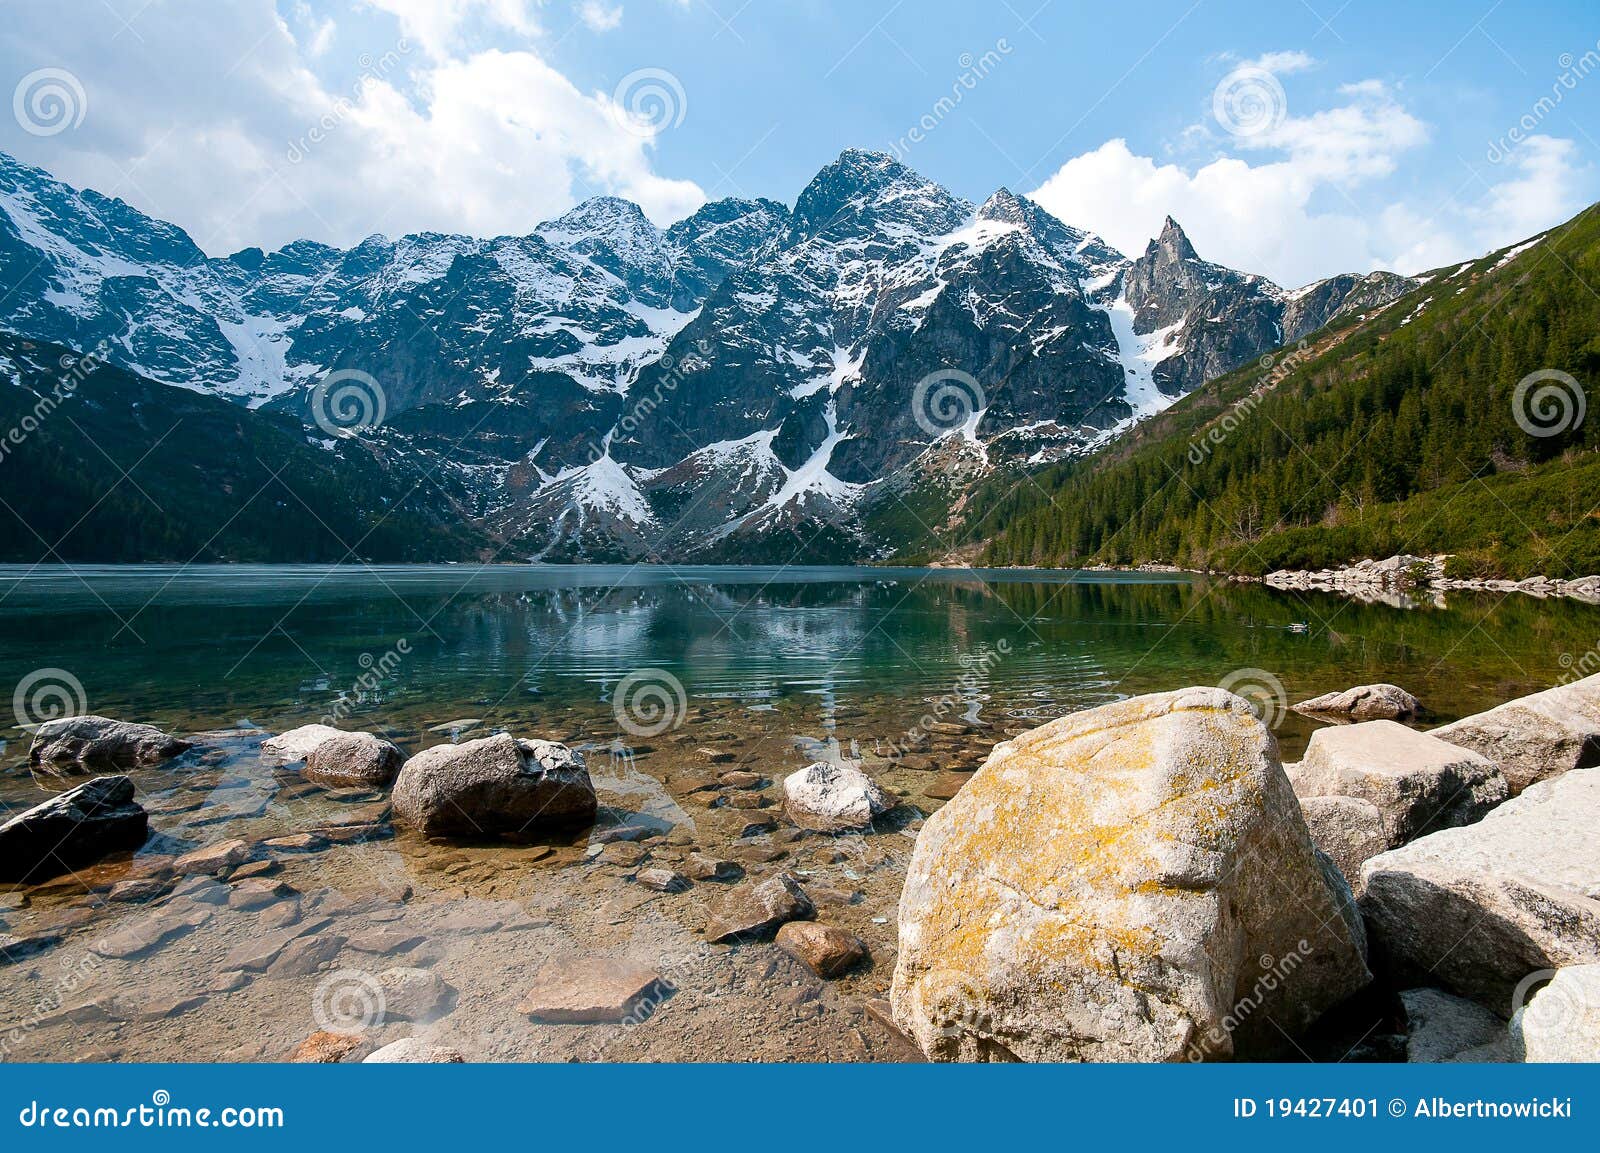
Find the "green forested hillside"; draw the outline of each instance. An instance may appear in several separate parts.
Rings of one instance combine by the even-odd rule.
[[[1600,211],[1597,205],[1528,247],[1439,271],[1423,286],[1377,315],[1321,331],[1303,352],[1284,351],[1273,366],[1252,365],[1212,382],[1096,457],[1044,470],[1029,479],[997,478],[973,502],[968,532],[988,538],[984,563],[1056,565],[1163,562],[1247,573],[1325,565],[1400,552],[1456,554],[1451,570],[1459,575],[1568,576],[1600,572],[1600,411],[1580,415],[1600,397]],[[1518,387],[1531,373],[1558,369],[1577,383],[1550,376]]]

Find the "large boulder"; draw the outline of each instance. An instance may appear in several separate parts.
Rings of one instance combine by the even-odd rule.
[[[1580,965],[1561,968],[1516,1011],[1510,1024],[1510,1049],[1515,1060],[1528,1062],[1600,1063],[1600,965]]]
[[[790,775],[784,780],[785,812],[794,823],[805,829],[829,833],[861,830],[870,827],[873,819],[895,807],[898,800],[859,769],[818,761]]]
[[[1515,700],[1433,730],[1433,735],[1458,746],[1474,750],[1498,765],[1515,794],[1536,782],[1578,768],[1600,766],[1600,673]]]
[[[13,817],[0,824],[0,882],[41,881],[92,862],[114,851],[138,848],[146,839],[149,824],[145,810],[134,801],[134,785],[128,776],[118,775],[92,778]]]
[[[1060,719],[997,746],[960,795],[927,820],[917,839],[900,903],[898,956],[891,996],[896,1021],[935,1059],[1143,1061],[1246,1057],[1270,1052],[1370,980],[1354,898],[1332,863],[1314,849],[1272,736],[1242,699],[1219,689],[1196,688],[1126,700]]]
[[[301,726],[264,740],[261,747],[263,751],[283,763],[290,764],[306,760],[314,750],[326,742],[344,735],[343,730],[322,723],[314,723]]]
[[[1314,845],[1328,856],[1358,897],[1361,891],[1361,867],[1367,860],[1391,847],[1383,816],[1375,805],[1362,798],[1335,796],[1300,797],[1300,806]]]
[[[1473,823],[1509,797],[1508,785],[1496,766],[1480,755],[1387,719],[1321,729],[1312,734],[1303,760],[1290,771],[1290,778],[1299,797],[1340,796],[1366,800],[1378,809],[1386,849],[1395,848],[1428,832]]]
[[[1374,945],[1375,959],[1405,983],[1429,982],[1474,999],[1503,1015],[1510,1014],[1513,991],[1530,972],[1600,961],[1600,815],[1600,770],[1578,770],[1533,786],[1475,824],[1434,833],[1369,860],[1363,868],[1364,892],[1360,902]]]
[[[316,744],[306,756],[303,772],[306,777],[319,783],[334,787],[388,786],[395,778],[405,759],[401,750],[392,743],[367,732],[340,732]]]
[[[1420,705],[1416,698],[1403,689],[1387,682],[1354,687],[1343,691],[1326,694],[1292,705],[1296,711],[1319,716],[1336,717],[1357,721],[1386,719],[1395,720],[1406,719],[1416,716],[1420,710]]]
[[[52,772],[93,771],[106,768],[142,767],[161,763],[189,749],[191,744],[149,725],[125,722],[97,715],[85,715],[42,722],[35,730],[29,754],[31,767]]]
[[[1483,1062],[1502,1062],[1508,1059],[1506,1025],[1502,1018],[1474,1002],[1430,987],[1402,991],[1400,998],[1406,1017],[1406,1059],[1408,1063]]]
[[[581,755],[561,744],[540,740],[524,740],[502,733],[465,743],[436,745],[408,759],[401,769],[392,796],[396,816],[429,838],[530,838],[549,828],[591,824],[598,808],[594,789]]]

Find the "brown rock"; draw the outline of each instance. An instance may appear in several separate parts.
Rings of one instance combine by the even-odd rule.
[[[756,788],[762,785],[764,778],[759,774],[752,772],[739,770],[722,773],[718,779],[722,786],[737,789],[749,789]]]
[[[637,883],[652,890],[671,893],[682,892],[691,886],[690,879],[680,873],[664,868],[643,869],[634,877]]]
[[[177,874],[218,874],[244,862],[250,857],[250,845],[242,839],[230,839],[197,849],[178,857],[172,866]]]
[[[694,852],[685,860],[683,870],[686,875],[694,880],[725,881],[735,880],[742,875],[743,870],[737,863]]]
[[[649,855],[647,850],[636,843],[628,841],[616,841],[604,846],[596,858],[596,863],[624,868],[634,868],[640,865]]]
[[[360,1036],[319,1030],[311,1035],[291,1052],[288,1059],[293,1063],[339,1063],[351,1058],[370,1046],[368,1042]]]
[[[714,908],[705,932],[708,939],[715,942],[729,941],[737,938],[754,939],[768,938],[785,922],[809,918],[815,914],[814,906],[793,874],[781,873],[765,880],[746,882],[729,891]]]
[[[326,964],[330,963],[344,946],[346,939],[343,935],[329,933],[313,936],[300,937],[287,945],[277,957],[265,970],[268,975],[278,977],[307,976],[317,972]]]
[[[775,939],[778,946],[796,957],[810,967],[817,975],[827,978],[839,976],[866,958],[869,954],[866,945],[857,937],[837,927],[809,921],[792,921],[779,928]]]
[[[625,960],[601,957],[567,956],[548,961],[537,973],[532,986],[517,1007],[517,1011],[540,1021],[556,1023],[620,1022],[639,1011],[653,995],[661,992],[661,975],[649,966]]]

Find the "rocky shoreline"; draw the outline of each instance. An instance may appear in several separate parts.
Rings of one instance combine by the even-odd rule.
[[[744,998],[754,1012],[792,1013],[813,1058],[847,1037],[861,1059],[1179,1061],[1316,1056],[1400,1060],[1597,1060],[1600,1052],[1600,676],[1517,699],[1427,732],[1398,723],[1423,709],[1397,685],[1363,685],[1296,706],[1341,723],[1317,730],[1299,763],[1282,764],[1274,735],[1239,696],[1203,686],[1130,698],[1007,734],[974,772],[945,770],[924,794],[950,798],[927,817],[882,780],[892,764],[815,762],[776,780],[736,761],[735,741],[683,749],[704,767],[679,781],[735,836],[727,856],[696,822],[600,816],[585,756],[566,743],[467,730],[408,757],[382,736],[311,725],[277,735],[236,730],[179,736],[102,717],[40,725],[30,757],[35,773],[89,778],[0,824],[0,866],[11,881],[0,956],[21,971],[98,915],[93,907],[23,926],[33,899],[150,839],[136,870],[95,888],[101,910],[146,910],[93,936],[95,965],[131,966],[108,994],[68,997],[6,1035],[24,1040],[47,1026],[181,1028],[209,1001],[349,979],[381,1007],[376,1019],[325,1023],[281,1050],[242,1047],[232,1059],[463,1061],[509,1055],[481,982],[509,987],[517,1016],[568,1059],[659,1056],[662,1030],[693,1025],[681,1007]],[[278,797],[330,796],[344,812],[303,831],[175,843],[149,821],[184,811],[165,800],[147,814],[127,774],[196,763],[241,764],[275,765]],[[447,867],[460,896],[425,902],[409,884],[362,899],[307,887],[306,865],[327,851],[390,843],[402,830],[418,844],[483,845],[477,853],[516,860],[533,896],[507,902],[468,858]],[[824,882],[822,865],[848,878],[897,869],[898,923],[855,911],[862,896]],[[170,993],[145,981],[174,941],[201,942],[210,985]],[[592,889],[597,912],[556,931],[559,875]],[[718,1026],[708,1049],[680,1036],[682,1060],[733,1056]],[[571,849],[549,847],[561,829],[580,831]]]
[[[1366,559],[1339,568],[1310,571],[1298,570],[1278,570],[1259,577],[1232,575],[1232,580],[1292,591],[1331,591],[1363,600],[1411,607],[1423,598],[1443,608],[1445,593],[1452,591],[1481,591],[1524,594],[1539,598],[1567,598],[1600,605],[1600,574],[1565,580],[1537,575],[1520,580],[1451,578],[1445,575],[1448,554],[1424,557],[1401,554],[1381,560]]]

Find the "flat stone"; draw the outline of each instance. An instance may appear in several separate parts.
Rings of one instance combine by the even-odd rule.
[[[288,898],[297,897],[298,891],[286,883],[275,878],[249,878],[233,886],[227,897],[227,903],[230,908],[245,911],[258,910]]]
[[[318,972],[327,964],[333,961],[345,944],[346,938],[342,935],[334,933],[325,933],[314,936],[302,936],[288,943],[271,963],[266,968],[267,975],[277,977],[307,976]]]
[[[682,874],[666,868],[641,869],[635,876],[634,881],[646,888],[661,892],[671,893],[682,892],[691,887],[691,880]]]
[[[729,763],[735,761],[735,752],[728,750],[703,747],[696,750],[697,755],[707,762],[714,764]]]
[[[164,896],[171,886],[170,882],[157,878],[137,878],[119,882],[113,886],[107,894],[107,901],[119,903],[142,903]]]
[[[218,874],[248,860],[251,851],[248,843],[241,839],[230,839],[199,848],[177,858],[173,865],[174,872],[184,875],[191,874]]]
[[[23,935],[15,935],[8,932],[0,932],[0,964],[14,964],[28,959],[58,944],[62,938],[59,933],[35,933]]]
[[[789,873],[781,873],[764,880],[745,882],[728,891],[712,909],[705,936],[714,943],[740,939],[768,939],[783,923],[813,917],[815,908],[796,878]]]
[[[740,770],[735,770],[720,774],[718,780],[721,786],[736,789],[751,789],[760,787],[766,779],[757,773]]]
[[[683,871],[690,879],[722,882],[736,880],[743,874],[743,869],[735,862],[706,855],[696,852],[691,852],[683,863]]]
[[[196,913],[153,915],[133,925],[99,938],[90,944],[90,950],[102,956],[119,959],[135,958],[153,950],[175,937],[185,934],[204,922],[205,917],[196,918]],[[203,911],[207,917],[210,911]]]
[[[1536,971],[1600,962],[1600,795],[1600,769],[1580,769],[1533,785],[1474,824],[1433,833],[1368,861],[1363,868],[1362,910],[1375,945],[1397,984],[1436,984],[1505,1013],[1522,978]]]
[[[337,1063],[354,1059],[359,1061],[364,1051],[370,1050],[372,1044],[360,1035],[336,1033],[320,1030],[308,1037],[290,1053],[288,1060],[293,1063]]]
[[[537,1021],[553,1023],[582,1023],[621,1022],[638,1012],[660,988],[662,978],[656,970],[647,965],[627,960],[588,956],[565,956],[547,962],[536,974],[533,984],[517,1007],[517,1011]]]
[[[249,984],[250,978],[247,974],[241,971],[220,972],[212,981],[208,988],[212,994],[223,994],[239,990]]]
[[[348,939],[347,946],[354,950],[386,956],[408,951],[420,944],[426,939],[423,934],[401,927],[385,927],[353,933]]]
[[[970,774],[945,771],[940,773],[921,788],[923,795],[935,800],[952,800],[972,778]]]
[[[855,936],[838,927],[810,921],[791,921],[779,928],[775,938],[776,944],[800,960],[819,976],[826,978],[839,976],[868,957],[866,944]]]
[[[617,841],[605,845],[595,859],[597,863],[624,868],[634,868],[641,864],[649,855],[647,850],[636,843],[627,841]]]
[[[728,797],[729,808],[744,810],[762,809],[770,803],[768,798],[759,793],[742,791],[735,793]]]
[[[305,921],[295,926],[260,934],[248,939],[233,949],[218,966],[222,970],[264,971],[290,943],[305,933],[314,932],[330,923],[329,918],[323,917]]]
[[[309,852],[325,848],[327,840],[315,833],[303,832],[279,837],[268,838],[261,843],[268,849],[285,852]]]

